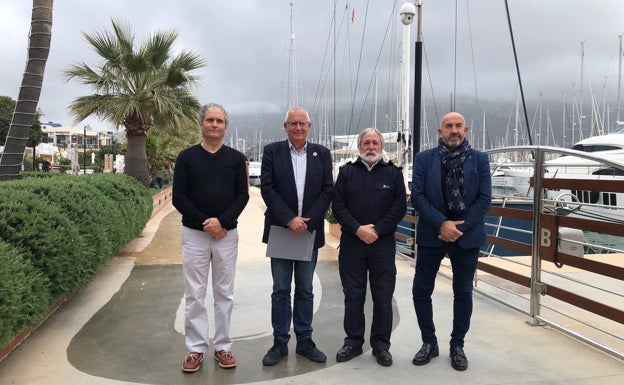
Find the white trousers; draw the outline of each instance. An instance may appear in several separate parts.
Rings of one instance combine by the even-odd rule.
[[[224,238],[216,240],[204,232],[183,227],[182,232],[183,272],[185,287],[185,339],[187,351],[207,353],[209,344],[209,326],[207,308],[205,304],[210,268],[212,264],[212,285],[214,301],[214,313],[215,323],[214,346],[216,351],[223,350],[230,351],[232,344],[230,333],[231,314],[233,307],[233,295],[238,246],[238,234],[236,229],[229,230]]]

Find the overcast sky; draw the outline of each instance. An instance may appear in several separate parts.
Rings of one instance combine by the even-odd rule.
[[[83,61],[95,67],[99,63],[81,34],[110,28],[110,18],[117,18],[130,24],[138,42],[154,31],[174,29],[180,32],[175,49],[193,50],[205,58],[208,65],[195,73],[202,78],[197,94],[201,102],[220,102],[228,109],[234,124],[238,114],[283,113],[287,106],[291,8],[289,0],[213,0],[195,1],[111,0],[105,1],[57,0],[54,4],[52,42],[39,106],[45,114],[41,120],[80,125],[88,123],[94,128],[111,128],[97,121],[74,122],[65,109],[72,99],[92,91],[74,82],[65,83],[61,72],[71,63]],[[339,101],[350,103],[356,117],[360,114],[362,103],[373,103],[374,87],[372,75],[378,62],[378,98],[396,99],[397,90],[388,91],[387,83],[393,81],[390,69],[398,65],[401,30],[398,12],[403,0],[294,0],[294,13],[297,85],[300,104],[316,112]],[[561,101],[565,93],[571,99],[574,84],[578,93],[582,83],[588,96],[590,83],[599,98],[608,90],[608,97],[615,101],[618,70],[618,36],[624,32],[624,0],[508,0],[525,95],[534,105],[541,91],[544,99]],[[423,76],[423,100],[446,112],[453,94],[475,99],[514,103],[517,93],[517,78],[504,0],[424,0],[422,25],[426,60]],[[0,94],[16,98],[24,70],[31,9],[31,1],[0,0],[0,33],[2,37],[0,69]],[[581,66],[581,42],[584,42],[584,60]],[[333,25],[334,5],[337,23]],[[410,29],[414,41],[415,25]],[[332,59],[335,42],[336,58]],[[581,67],[585,75],[581,83]]]

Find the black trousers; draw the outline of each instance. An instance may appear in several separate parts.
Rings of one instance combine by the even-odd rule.
[[[373,349],[380,349],[389,350],[393,319],[392,306],[392,299],[396,284],[395,245],[393,236],[388,236],[381,238],[371,245],[367,245],[355,237],[343,236],[341,240],[339,255],[339,270],[345,298],[344,302],[345,308],[343,325],[346,334],[345,345],[360,347],[364,344],[365,322],[364,305],[366,300],[367,286],[367,279],[370,279],[370,287],[373,304],[373,318],[370,333],[370,343]]]

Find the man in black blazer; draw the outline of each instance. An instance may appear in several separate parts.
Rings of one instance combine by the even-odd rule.
[[[287,228],[294,233],[316,230],[313,252],[311,261],[271,258],[271,267],[273,282],[271,319],[273,328],[274,343],[262,360],[265,366],[277,365],[288,353],[287,343],[290,337],[289,331],[292,320],[297,341],[296,352],[314,362],[322,363],[326,361],[326,356],[315,345],[312,338],[313,303],[314,299],[312,283],[319,248],[325,244],[324,223],[324,216],[333,196],[332,162],[330,152],[326,147],[308,142],[307,138],[311,125],[307,110],[296,106],[287,112],[283,126],[289,139],[264,146],[261,170],[261,193],[266,206],[263,242],[268,243],[270,226],[274,225]],[[294,303],[291,309],[291,286],[293,275],[295,279]]]

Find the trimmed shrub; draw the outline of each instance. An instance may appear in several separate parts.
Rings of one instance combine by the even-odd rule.
[[[153,207],[153,202],[152,197],[148,190],[139,182],[134,178],[126,176],[122,174],[95,174],[88,176],[89,183],[115,202],[116,209],[124,221],[117,224],[121,226],[119,230],[124,231],[119,236],[118,242],[115,246],[115,252],[119,251],[127,242],[140,235],[151,215]]]
[[[0,200],[0,239],[21,249],[25,258],[50,279],[52,293],[55,299],[71,293],[86,281],[87,276],[86,272],[89,268],[86,262],[85,244],[76,224],[71,222],[57,207],[49,205],[32,192],[9,189],[4,191]]]
[[[46,316],[51,299],[51,294],[49,288],[49,280],[39,271],[34,268],[30,262],[24,259],[21,252],[11,245],[0,241],[0,347],[8,345],[15,336],[29,326],[39,323]]]
[[[71,294],[90,281],[103,265],[129,241],[140,234],[150,217],[152,209],[152,198],[147,189],[135,179],[122,174],[66,175],[47,176],[48,173],[33,173],[32,177],[0,183],[0,239],[4,243],[0,252],[0,349],[24,328],[36,325],[45,315],[51,305]]]

